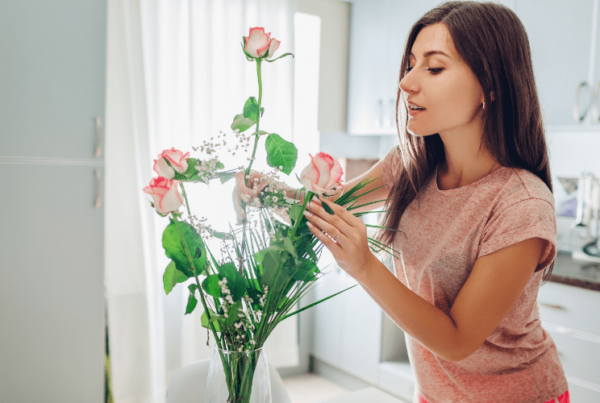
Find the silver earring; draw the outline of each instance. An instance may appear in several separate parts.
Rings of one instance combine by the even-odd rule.
[[[483,102],[482,105],[482,109],[485,110],[485,102]]]

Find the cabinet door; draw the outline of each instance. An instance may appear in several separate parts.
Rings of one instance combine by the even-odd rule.
[[[595,25],[596,29],[595,35],[596,35],[595,49],[593,49],[595,56],[593,86],[592,90],[594,90],[592,102],[593,108],[591,116],[591,121],[593,125],[600,125],[600,26],[597,24],[600,24],[600,7],[598,7],[598,13],[596,16],[597,20]]]
[[[551,282],[548,282],[539,288],[538,303],[540,316],[543,325],[547,323],[569,329],[578,331],[600,337],[600,317],[598,314],[598,308],[600,305],[600,292],[563,284]]]
[[[93,208],[96,197],[94,168],[88,167],[0,164],[0,187],[6,192],[0,200],[0,263],[0,316],[2,323],[0,334],[0,402],[28,402],[99,403],[104,397],[104,350],[105,346],[103,252],[103,208]]]
[[[344,300],[342,326],[343,330],[341,363],[343,370],[374,384],[378,383],[378,375],[381,351],[382,310],[361,286],[357,286],[345,293]],[[348,276],[350,283],[356,282]]]
[[[343,337],[341,312],[344,308],[343,298],[345,293],[342,293],[312,308],[313,310],[314,325],[312,328],[313,338],[312,353],[315,357],[339,368],[341,364],[341,341]],[[321,279],[312,291],[314,301],[318,301],[336,293],[346,288],[341,281],[341,277],[337,269],[333,269]]]
[[[397,131],[395,119],[397,91],[399,84],[399,79],[400,67],[404,50],[410,29],[424,14],[436,5],[436,0],[423,0],[418,2],[402,0],[389,0],[389,9],[386,15],[388,29],[385,37],[386,45],[386,58],[385,65],[387,69],[385,77],[384,90],[384,104],[385,116],[383,122],[385,130],[391,131],[396,135]]]
[[[17,1],[3,1],[0,14],[0,48],[2,56],[0,64],[0,155],[24,157],[90,158],[94,155],[96,138],[94,118],[98,117],[104,122],[107,0],[21,0]]]
[[[579,0],[575,3],[562,0],[517,0],[516,5],[516,12],[523,23],[527,32],[532,53],[535,78],[546,125],[573,125],[579,123],[574,117],[573,109],[578,86],[583,82],[587,82],[589,74],[594,4],[594,0]],[[591,89],[582,91],[579,102],[581,115],[589,105]],[[593,83],[587,83],[591,87]]]
[[[349,63],[348,112],[348,132],[355,134],[380,134],[384,120],[384,98],[382,92],[384,84],[386,52],[385,42],[387,33],[385,24],[388,0],[354,0],[351,13],[351,25]]]

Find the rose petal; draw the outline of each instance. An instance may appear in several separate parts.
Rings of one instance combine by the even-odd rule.
[[[160,176],[168,179],[172,179],[174,177],[175,173],[174,169],[168,165],[164,158],[160,158],[156,160],[154,160],[154,165],[153,170]]]
[[[278,40],[274,38],[271,41],[269,46],[267,58],[270,59],[272,58],[275,52],[279,47],[281,42]]]
[[[320,154],[324,153],[319,153],[313,159],[313,163],[319,171],[320,175],[319,180],[314,184],[322,188],[326,188],[329,183],[330,185],[330,170],[333,163],[329,159],[325,158]]]
[[[159,203],[160,209],[163,214],[174,211],[178,210],[183,204],[183,198],[178,190],[178,186],[177,184],[181,181],[173,180],[172,185],[168,192],[165,193]]]
[[[245,51],[253,57],[262,57],[258,53],[259,49],[267,47],[268,49],[270,33],[265,33],[263,27],[256,27],[254,28],[250,28],[249,35],[246,39]]]

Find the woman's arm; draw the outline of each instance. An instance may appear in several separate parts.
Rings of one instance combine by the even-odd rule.
[[[400,282],[369,250],[366,238],[366,229],[361,221],[338,205],[322,201],[329,204],[335,214],[330,216],[318,203],[312,203],[308,217],[311,231],[332,253],[338,265],[355,279],[381,307],[392,320],[407,333],[431,351],[448,361],[459,361],[467,357],[477,350],[513,307],[529,281],[540,259],[544,243],[541,238],[530,238],[477,259],[467,280],[461,289],[448,313],[439,309]],[[338,236],[337,243],[330,238]],[[325,231],[329,236],[325,236],[321,231]]]

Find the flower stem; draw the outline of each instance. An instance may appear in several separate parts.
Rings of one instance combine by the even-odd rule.
[[[259,89],[258,110],[257,120],[256,127],[256,132],[260,131],[259,130],[261,113],[262,91],[261,65],[262,59],[258,58],[256,59],[258,82]],[[254,147],[253,150],[249,165],[246,170],[246,176],[248,176],[250,172],[251,167],[253,163],[258,143],[259,135],[255,135]],[[246,179],[246,187],[247,185],[247,177]]]
[[[258,110],[256,128],[256,132],[260,131],[259,130],[261,113],[262,91],[262,86],[261,65],[262,59],[258,58],[256,59],[258,82],[259,91],[258,106]],[[248,178],[255,156],[257,148],[259,137],[258,133],[255,136],[254,145],[252,153],[249,164],[245,172],[244,179],[247,188],[249,178]],[[244,219],[243,224],[243,232],[241,248],[241,256],[239,272],[242,273],[243,271],[243,258],[246,246],[246,231],[247,221],[248,220]],[[247,217],[246,212],[246,204],[244,200],[242,200],[242,206],[245,217]]]
[[[189,248],[186,240],[177,218],[172,215],[172,219],[180,235],[188,261],[193,270],[200,297],[202,303],[208,319],[210,321],[211,317],[210,312],[205,301],[202,289],[200,284]],[[213,333],[215,340],[220,351],[219,351],[222,361],[225,365],[226,360],[222,353],[222,347],[215,328],[212,322],[209,325],[210,329]],[[227,376],[227,370],[226,373]]]
[[[294,240],[294,236],[297,229],[301,220],[303,214],[309,201],[310,201],[314,193],[310,191],[308,191],[305,195],[301,210],[292,230],[290,237],[290,239]]]
[[[185,190],[183,183],[182,181],[180,184],[182,190],[182,194],[185,200],[185,202],[187,210],[189,217],[191,217],[191,214],[189,204]]]

